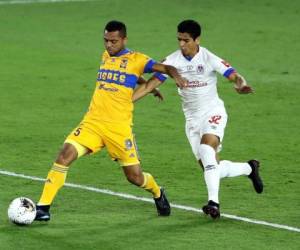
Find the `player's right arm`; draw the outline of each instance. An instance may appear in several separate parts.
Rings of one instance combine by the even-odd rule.
[[[165,64],[159,63],[157,63],[153,65],[152,69],[153,71],[161,73],[166,74],[173,78],[176,84],[179,88],[183,88],[187,86],[187,80],[182,77],[181,76],[178,72],[176,68],[173,66]]]

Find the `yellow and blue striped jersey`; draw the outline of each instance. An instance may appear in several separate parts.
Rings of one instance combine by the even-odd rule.
[[[156,61],[141,53],[132,51],[128,49],[124,49],[114,56],[110,56],[106,50],[102,56],[102,61],[98,72],[96,86],[90,105],[89,109],[85,117],[85,121],[89,119],[109,122],[126,123],[132,123],[132,114],[133,108],[132,97],[133,91],[137,83],[139,77],[144,73],[152,73],[152,68]]]

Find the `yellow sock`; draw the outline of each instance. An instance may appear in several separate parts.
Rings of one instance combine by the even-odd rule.
[[[54,163],[53,166],[49,172],[44,187],[41,197],[38,203],[38,205],[50,205],[55,197],[59,189],[64,185],[67,173],[69,167]]]
[[[157,184],[152,175],[148,173],[143,173],[144,177],[144,182],[142,186],[141,187],[148,191],[152,193],[154,198],[159,198],[161,193],[160,192],[160,188]]]

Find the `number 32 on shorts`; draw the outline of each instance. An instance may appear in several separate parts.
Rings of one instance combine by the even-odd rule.
[[[219,124],[220,119],[221,121],[222,116],[218,115],[214,115],[214,117],[213,115],[209,121],[209,123],[214,124]]]

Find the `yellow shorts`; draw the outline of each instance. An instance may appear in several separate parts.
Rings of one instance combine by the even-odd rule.
[[[109,153],[111,158],[119,162],[121,166],[128,166],[138,164],[140,163],[138,153],[131,126],[126,124],[119,124],[90,121],[85,120],[70,133],[66,140],[72,140],[91,150],[94,153],[101,150],[102,148],[106,147]]]

